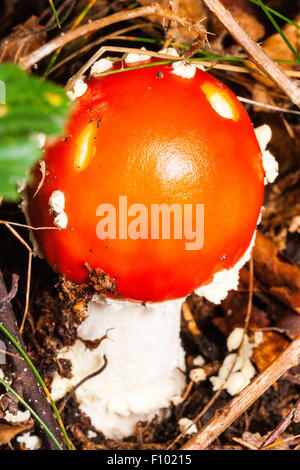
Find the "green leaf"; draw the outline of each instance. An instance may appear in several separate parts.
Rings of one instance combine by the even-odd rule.
[[[17,137],[9,136],[0,137],[0,190],[2,195],[9,200],[16,200],[18,197],[17,184],[23,180],[28,179],[28,170],[40,156],[40,148],[36,139],[25,134]]]
[[[37,77],[30,76],[14,64],[0,64],[0,79],[5,85],[5,102],[0,103],[0,196],[10,200],[18,199],[17,183],[22,180],[28,180],[30,168],[40,156],[41,152],[36,135],[38,133],[43,133],[49,136],[57,136],[63,133],[64,125],[72,103],[65,93],[63,88],[50,82],[43,81]]]

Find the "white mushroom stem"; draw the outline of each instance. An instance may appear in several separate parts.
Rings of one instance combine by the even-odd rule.
[[[90,417],[93,426],[109,437],[122,438],[134,434],[137,421],[149,421],[156,415],[160,418],[166,417],[171,403],[178,404],[186,383],[184,374],[185,368],[184,353],[180,339],[180,317],[182,300],[157,303],[145,305],[135,302],[113,300],[102,297],[95,297],[89,304],[88,309],[89,317],[77,328],[78,339],[72,347],[60,351],[57,357],[71,360],[73,378],[66,379],[57,374],[53,380],[51,392],[54,400],[58,400],[83,379],[100,368],[103,363],[103,356],[106,355],[108,362],[106,369],[99,375],[87,381],[77,389],[76,395],[81,411]],[[196,292],[217,304],[227,296],[229,290],[237,288],[240,268],[248,261],[255,238],[255,234],[243,257],[229,270],[224,270],[216,274],[211,284],[202,287]],[[108,338],[103,340],[95,350],[87,349],[83,340],[96,341],[107,334]]]
[[[167,414],[173,398],[181,394],[185,386],[185,355],[180,338],[180,322],[181,300],[145,305],[127,301],[118,301],[96,296],[88,305],[89,317],[78,327],[78,339],[72,347],[61,351],[58,357],[71,360],[73,377],[69,379],[56,375],[52,384],[52,395],[55,400],[61,398],[75,385],[90,374],[98,370],[103,363],[103,356],[106,355],[108,361],[106,369],[102,373],[87,381],[77,389],[76,395],[81,411],[90,417],[93,426],[109,437],[121,438],[134,434],[136,423],[140,420],[150,420],[156,415],[162,418]],[[102,337],[108,335],[95,350],[88,349],[82,340],[94,341]]]
[[[180,342],[180,324],[181,300],[143,305],[137,302],[119,301],[97,296],[89,303],[88,310],[89,316],[78,328],[78,339],[73,346],[60,351],[57,357],[71,360],[73,378],[66,379],[57,374],[52,382],[52,395],[55,401],[60,399],[83,379],[100,369],[106,355],[108,362],[107,366],[103,372],[84,382],[75,392],[81,411],[90,417],[93,426],[109,437],[122,438],[134,434],[136,425],[139,420],[147,421],[157,416],[161,418],[167,415],[171,402],[178,403],[185,386],[185,354]],[[227,296],[228,290],[237,289],[240,269],[248,261],[255,238],[255,233],[249,247],[235,266],[228,270],[219,271],[210,284],[199,288],[196,292],[217,304]],[[263,126],[255,131],[264,157],[271,134],[268,126]],[[275,158],[271,168],[265,168],[267,179],[274,179],[277,170]],[[107,336],[95,349],[88,349],[84,342],[98,340]],[[253,375],[253,368],[247,356],[247,381]],[[239,389],[245,385],[235,381],[233,390]],[[243,370],[237,372],[235,378],[241,378]]]

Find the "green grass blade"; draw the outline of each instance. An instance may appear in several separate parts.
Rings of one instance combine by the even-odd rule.
[[[0,377],[0,383],[16,397],[20,402],[30,413],[45,431],[48,435],[53,441],[59,450],[63,450],[63,449],[56,439],[52,432],[50,430],[46,425],[39,417],[35,412],[26,402],[9,384],[2,379]]]
[[[124,68],[112,70],[105,72],[102,73],[98,76],[104,76],[116,74],[129,72],[133,70],[136,70],[151,67],[155,67],[155,66],[171,64],[182,59],[178,58],[174,58],[173,60],[164,60],[156,62],[146,63],[144,63],[140,65]],[[191,63],[196,62],[202,63],[200,61],[207,60],[205,56],[205,58],[192,58],[188,59]],[[260,73],[258,74],[262,75],[262,73],[256,69],[253,69],[247,66],[242,66],[246,69],[255,73]]]
[[[265,4],[265,8],[273,15],[278,17],[287,23],[288,23],[299,29],[300,29],[300,25],[299,25],[292,20],[291,20],[287,17],[283,15],[279,12],[273,9],[266,5]],[[253,3],[259,6],[260,6],[260,4],[258,0],[249,0]]]
[[[52,10],[58,26],[61,30],[61,26],[59,18],[55,7],[53,3],[53,0],[49,0],[50,5]]]
[[[37,379],[44,391],[46,395],[49,400],[53,410],[56,416],[65,439],[67,446],[68,450],[72,450],[72,447],[67,435],[66,431],[59,413],[55,404],[42,378],[32,362],[26,353],[21,347],[18,343],[13,337],[6,329],[0,321],[0,329],[10,340],[28,364],[32,370]]]
[[[55,51],[51,57],[49,62],[43,75],[43,79],[46,79],[49,74],[51,69],[55,63],[59,55],[60,51],[58,50],[56,51]]]
[[[203,60],[216,60],[228,62],[243,62],[249,59],[248,57],[240,56],[223,56],[215,54],[213,52],[202,49],[197,52],[196,56],[203,55]],[[121,36],[117,38],[109,38],[111,39],[124,40],[144,43],[149,44],[163,44],[164,41],[155,39],[136,36]],[[281,62],[288,63],[292,65],[297,65],[299,62],[295,60],[278,59],[274,59],[274,61],[279,63]],[[189,50],[189,46],[183,44],[175,43],[170,43],[170,46],[175,47],[186,50]]]
[[[82,11],[76,19],[73,24],[70,30],[72,30],[79,25],[93,6],[95,4],[96,0],[91,0],[89,3]],[[55,51],[50,59],[50,62],[49,62],[43,75],[43,79],[46,79],[50,72],[52,68],[52,67],[55,63],[61,52],[62,48],[60,48]]]
[[[260,6],[271,22],[277,31],[281,36],[300,64],[300,56],[290,42],[278,24],[262,1],[263,0],[256,0],[258,5]]]

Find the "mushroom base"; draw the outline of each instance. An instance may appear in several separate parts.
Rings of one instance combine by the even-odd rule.
[[[134,434],[136,425],[139,420],[147,421],[157,416],[161,419],[167,415],[173,398],[180,396],[185,387],[185,354],[180,342],[180,326],[181,300],[144,305],[134,302],[113,300],[101,297],[95,297],[88,307],[89,316],[78,328],[78,339],[72,347],[60,351],[57,357],[71,360],[73,377],[69,379],[56,375],[52,384],[52,395],[55,400],[62,398],[71,388],[90,374],[98,370],[103,363],[103,355],[107,357],[107,366],[103,372],[85,382],[75,392],[81,411],[90,417],[93,426],[108,437],[115,438],[123,438]],[[107,335],[107,338],[103,339],[98,347],[92,350],[87,348],[84,341],[94,341]]]

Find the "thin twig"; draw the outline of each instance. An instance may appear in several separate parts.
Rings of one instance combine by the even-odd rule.
[[[185,390],[181,400],[181,403],[185,402],[188,397],[189,396],[194,384],[195,383],[191,380],[188,384]]]
[[[24,362],[24,358],[22,357],[17,356],[17,355],[7,351],[0,349],[0,353],[6,355],[8,355],[17,359],[23,360]]]
[[[193,437],[182,447],[182,450],[196,450],[205,449],[239,417],[243,413],[275,382],[289,369],[297,365],[300,359],[300,337],[298,337],[259,375],[245,388],[236,396],[222,409],[216,412],[214,418],[210,421]]]
[[[71,60],[78,56],[83,54],[91,49],[96,46],[108,40],[118,40],[123,39],[121,35],[137,29],[141,29],[146,27],[149,28],[150,26],[149,24],[144,22],[145,23],[138,23],[114,32],[100,38],[92,42],[90,42],[80,49],[69,55],[64,59],[59,62],[53,66],[49,72],[49,75],[66,63]],[[127,42],[129,37],[126,37]]]
[[[181,432],[172,442],[168,447],[167,450],[168,450],[172,449],[177,442],[183,437],[184,437],[193,424],[197,424],[202,417],[210,408],[219,396],[221,393],[223,389],[223,387],[219,387],[221,388],[215,392],[215,393],[206,405],[198,414],[193,420],[190,424],[188,428]]]
[[[300,90],[294,82],[290,80],[283,70],[270,58],[256,42],[252,40],[239,24],[235,20],[230,13],[219,0],[203,0],[203,2],[206,6],[218,19],[234,38],[245,50],[250,58],[289,98],[292,102],[298,106],[300,106]]]
[[[35,227],[25,224],[18,223],[4,220],[0,220],[0,224],[4,224],[4,225],[8,224],[11,226],[15,226],[37,231],[42,230],[59,230],[59,228],[57,227]]]
[[[254,100],[243,97],[237,96],[238,100],[242,102],[260,107],[274,111],[282,113],[292,114],[300,116],[300,111],[293,110],[287,109],[281,107],[268,104],[264,103]]]
[[[63,413],[62,412],[65,406],[72,396],[73,396],[77,389],[87,381],[97,376],[103,372],[106,369],[108,362],[106,355],[103,356],[104,362],[104,363],[99,369],[85,377],[76,385],[67,394],[63,400],[59,408],[59,413]]]
[[[89,22],[84,25],[66,33],[60,35],[31,53],[18,61],[21,68],[28,69],[48,55],[70,42],[83,36],[94,32],[107,26],[123,21],[128,21],[140,17],[146,17],[152,15],[156,15],[176,22],[181,25],[186,27],[200,35],[206,36],[206,30],[201,24],[188,21],[188,20],[177,15],[171,11],[163,8],[159,4],[155,3],[151,5],[130,10],[121,11],[97,20]]]
[[[160,65],[184,60],[193,62],[199,62],[203,66],[212,69],[222,70],[231,72],[248,73],[255,73],[262,74],[258,69],[251,69],[244,67],[226,64],[222,64],[211,61],[203,60],[199,58],[195,58],[175,57],[165,53],[147,50],[147,54],[149,57],[153,57],[164,60],[164,62],[159,62]],[[102,46],[69,80],[65,88],[67,90],[71,89],[75,81],[82,77],[85,72],[106,52],[121,53],[125,54],[130,52],[139,55],[144,55],[145,51],[138,48],[133,48],[113,46]],[[144,67],[158,65],[154,62],[152,63],[148,63],[143,66],[122,68],[117,70],[100,73],[99,76],[105,76],[114,73],[120,73]],[[300,72],[294,71],[288,71],[291,75],[300,77]],[[291,111],[292,114],[297,113],[296,111]],[[251,103],[255,105],[255,102]]]

